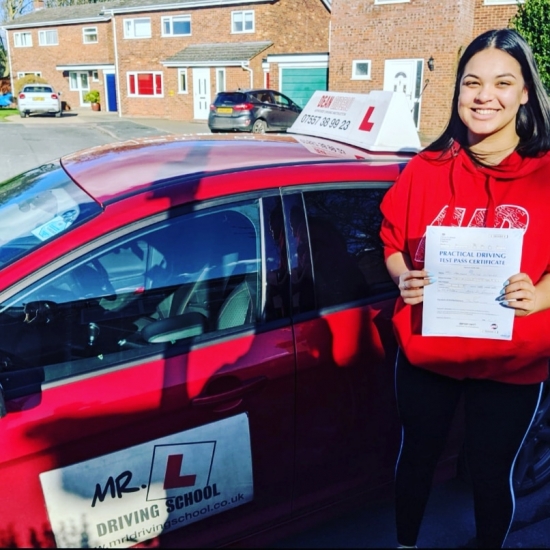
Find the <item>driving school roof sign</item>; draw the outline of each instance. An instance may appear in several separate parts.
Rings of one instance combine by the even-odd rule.
[[[323,91],[316,91],[288,132],[322,137],[374,151],[403,152],[418,152],[421,147],[420,142],[406,95],[400,92],[372,91],[368,94],[358,94]]]

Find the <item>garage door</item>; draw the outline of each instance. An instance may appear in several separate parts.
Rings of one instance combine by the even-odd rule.
[[[281,77],[281,92],[288,96],[303,108],[316,90],[327,90],[328,72],[328,68],[282,68]]]

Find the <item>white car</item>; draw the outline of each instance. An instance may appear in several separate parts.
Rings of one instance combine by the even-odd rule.
[[[55,91],[50,85],[42,84],[30,84],[23,87],[17,98],[19,112],[21,117],[23,118],[31,113],[52,113],[57,117],[61,116],[62,109],[60,96],[61,94]]]

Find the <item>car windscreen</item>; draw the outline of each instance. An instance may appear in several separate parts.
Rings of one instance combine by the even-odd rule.
[[[100,212],[102,208],[69,178],[58,162],[52,162],[23,173],[0,184],[0,268],[12,262],[56,236],[63,233]]]
[[[246,101],[246,94],[239,92],[222,92],[217,95],[214,104],[217,105],[233,105],[243,103]]]

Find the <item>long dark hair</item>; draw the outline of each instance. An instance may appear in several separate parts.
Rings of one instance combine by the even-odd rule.
[[[519,137],[519,143],[515,151],[525,157],[534,157],[550,149],[550,102],[546,91],[542,83],[531,49],[522,36],[512,29],[494,29],[481,34],[470,43],[461,57],[458,64],[451,113],[449,121],[441,136],[426,148],[427,151],[448,151],[456,140],[463,148],[468,149],[467,136],[467,128],[460,118],[458,111],[458,100],[462,79],[466,65],[473,56],[484,49],[495,48],[505,52],[512,56],[520,65],[525,85],[528,91],[528,102],[519,108],[516,119],[516,131]]]

